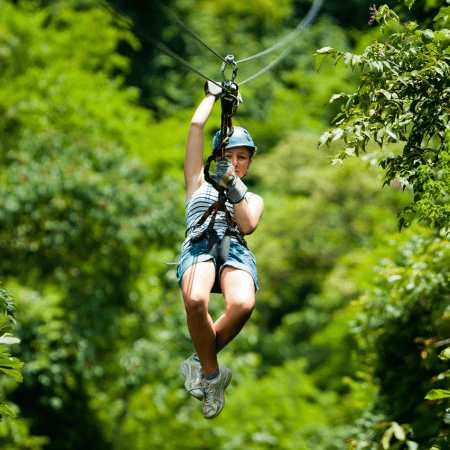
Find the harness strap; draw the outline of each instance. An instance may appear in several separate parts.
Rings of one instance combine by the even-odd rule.
[[[242,245],[246,246],[246,242],[240,233],[236,230],[238,227],[236,222],[233,218],[225,203],[227,198],[223,192],[219,192],[219,199],[210,206],[197,223],[193,225],[186,230],[185,237],[186,237],[190,231],[203,225],[210,216],[212,216],[207,228],[198,235],[191,238],[191,242],[195,243],[200,241],[206,234],[211,234],[214,229],[215,222],[218,211],[221,211],[225,213],[227,224],[227,232],[229,229],[229,234],[235,236]]]
[[[212,215],[210,222],[205,230],[198,235],[191,237],[191,242],[195,243],[199,242],[203,239],[207,239],[209,252],[216,259],[216,273],[215,280],[212,292],[221,293],[220,282],[218,270],[228,258],[231,241],[231,236],[235,236],[240,244],[247,248],[246,242],[240,233],[236,223],[225,204],[226,200],[225,189],[213,180],[210,175],[209,170],[211,162],[218,156],[224,156],[224,151],[227,144],[233,133],[232,117],[235,115],[239,103],[238,96],[238,86],[234,81],[237,69],[237,64],[233,73],[233,80],[224,81],[222,84],[225,88],[226,92],[225,96],[221,98],[222,116],[221,114],[221,139],[218,146],[208,158],[204,168],[204,175],[205,181],[209,182],[218,192],[218,200],[211,205],[197,223],[186,230],[186,238],[189,231],[203,225],[208,218]],[[218,211],[224,212],[226,217],[227,227],[222,242],[214,228],[216,218]]]
[[[216,262],[216,273],[215,280],[212,292],[217,293],[221,293],[219,274],[219,268],[227,261],[231,243],[231,236],[235,237],[241,245],[248,249],[247,243],[238,230],[237,225],[231,214],[225,204],[226,197],[223,191],[219,193],[219,199],[210,206],[196,224],[187,229],[186,234],[190,231],[204,224],[207,218],[211,216],[211,219],[206,229],[197,235],[190,238],[191,243],[197,243],[204,239],[207,239],[208,249],[209,253],[213,256]],[[219,237],[216,230],[214,229],[215,221],[218,211],[224,212],[226,217],[227,227],[222,240]]]

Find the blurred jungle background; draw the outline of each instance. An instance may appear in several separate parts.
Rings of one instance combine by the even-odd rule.
[[[352,157],[332,166],[328,157],[340,150],[338,140],[329,148],[316,146],[339,109],[339,104],[326,105],[334,94],[357,91],[360,72],[326,60],[318,73],[314,53],[327,45],[354,53],[362,52],[374,39],[385,40],[376,22],[369,26],[371,2],[365,0],[325,1],[312,26],[297,38],[289,55],[274,69],[240,87],[243,100],[233,123],[249,129],[258,147],[246,184],[265,199],[265,211],[258,230],[247,239],[257,261],[260,285],[254,314],[237,339],[219,355],[220,363],[233,369],[233,380],[226,393],[226,406],[217,420],[204,421],[199,402],[186,393],[179,364],[194,352],[185,321],[183,302],[173,267],[163,263],[177,260],[184,235],[184,152],[190,119],[203,94],[204,80],[119,24],[112,14],[95,0],[0,0],[0,307],[14,319],[3,323],[1,353],[18,359],[3,359],[0,400],[0,450],[154,449],[257,450],[431,449],[450,448],[447,438],[449,418],[446,401],[423,399],[432,388],[445,391],[447,362],[440,353],[450,331],[449,298],[450,245],[444,231],[416,222],[399,233],[397,215],[411,199],[411,191],[398,180],[382,188],[383,174],[375,144],[360,158]],[[259,53],[288,35],[306,15],[313,0],[164,0],[165,4],[220,55],[234,54],[237,60]],[[221,61],[186,33],[151,0],[110,0],[108,5],[131,19],[138,31],[160,41],[212,79],[220,80]],[[384,1],[404,22],[416,21],[421,29],[433,28],[432,21],[446,0]],[[279,52],[239,65],[238,83],[266,66]],[[220,108],[217,104],[205,130],[208,143],[220,125]],[[223,298],[213,294],[210,309],[213,319],[222,313]]]

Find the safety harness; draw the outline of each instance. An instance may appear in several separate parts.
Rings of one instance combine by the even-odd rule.
[[[217,157],[224,156],[224,151],[227,144],[233,133],[232,119],[236,112],[240,101],[242,101],[238,89],[238,85],[234,82],[237,72],[237,65],[234,61],[233,55],[227,55],[221,69],[223,77],[222,85],[225,94],[221,99],[221,106],[222,110],[221,119],[221,131],[219,144],[208,158],[204,168],[204,179],[209,183],[218,191],[218,200],[211,205],[198,222],[186,230],[186,237],[190,231],[202,226],[211,215],[211,219],[207,228],[202,232],[190,238],[191,243],[196,243],[207,239],[209,253],[216,259],[216,274],[212,293],[221,293],[220,282],[219,269],[228,258],[232,235],[236,240],[247,249],[248,247],[234,219],[225,204],[227,198],[225,193],[225,189],[215,182],[211,177],[209,172],[210,164]],[[219,211],[225,214],[227,224],[227,228],[221,241],[214,227],[216,216]],[[224,71],[227,65],[234,65],[232,80],[225,80]]]

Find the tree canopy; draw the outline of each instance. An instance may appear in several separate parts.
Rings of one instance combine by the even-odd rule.
[[[359,155],[360,151],[365,152],[369,141],[375,141],[381,149],[379,155],[380,165],[385,171],[384,184],[389,184],[394,180],[399,180],[404,188],[409,187],[413,190],[414,197],[410,204],[401,212],[399,226],[408,226],[414,216],[418,216],[419,220],[424,220],[432,226],[444,227],[449,225],[450,217],[447,203],[449,192],[448,180],[449,176],[448,147],[449,140],[448,113],[447,103],[450,90],[447,84],[450,72],[450,31],[444,27],[450,12],[450,7],[444,8],[435,17],[435,29],[420,30],[414,21],[402,25],[398,16],[385,5],[373,10],[373,16],[381,25],[382,30],[395,28],[384,42],[375,41],[360,55],[339,51],[329,47],[322,48],[317,54],[317,65],[319,69],[325,57],[333,57],[335,65],[342,57],[346,65],[362,70],[358,92],[354,94],[334,94],[329,103],[341,102],[341,111],[334,119],[335,128],[321,137],[319,144],[329,143],[337,139],[343,139],[345,144],[334,162],[341,162],[348,155]],[[387,151],[389,143],[404,143],[402,152]]]
[[[234,123],[248,128],[259,149],[245,182],[266,201],[261,225],[247,240],[256,257],[260,284],[255,312],[237,339],[219,354],[220,363],[234,370],[226,405],[218,420],[204,421],[197,402],[185,390],[179,364],[193,352],[174,268],[162,263],[177,260],[184,235],[183,159],[190,118],[203,93],[203,80],[151,47],[148,41],[119,26],[114,16],[94,0],[0,0],[0,371],[0,450],[175,449],[388,450],[448,448],[448,336],[449,332],[447,206],[447,29],[448,7],[433,0],[408,1],[372,9],[373,26],[367,1],[325,2],[315,23],[295,42],[289,56],[273,69],[240,89],[244,99]],[[298,25],[312,4],[311,0],[194,1],[171,0],[163,2],[220,54],[243,58],[272,46]],[[221,61],[208,54],[163,13],[156,2],[111,0],[108,4],[131,19],[137,30],[163,42],[213,79],[219,78]],[[275,55],[240,66],[238,82],[267,65]],[[204,132],[210,140],[221,123],[217,106]],[[212,295],[210,306],[212,318],[220,317],[224,304],[220,296]],[[331,58],[344,60],[354,71],[326,60]],[[320,138],[335,116],[334,128]],[[412,219],[422,217],[427,229]],[[402,233],[396,226],[400,211]]]

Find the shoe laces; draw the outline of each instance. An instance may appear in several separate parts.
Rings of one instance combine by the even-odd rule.
[[[205,396],[205,402],[210,402],[212,399],[212,390],[208,384],[209,384],[205,377],[202,378],[202,383],[200,387],[202,390]]]
[[[213,394],[212,390],[210,390],[207,386],[203,386],[203,390],[205,395],[205,403],[213,403]]]

